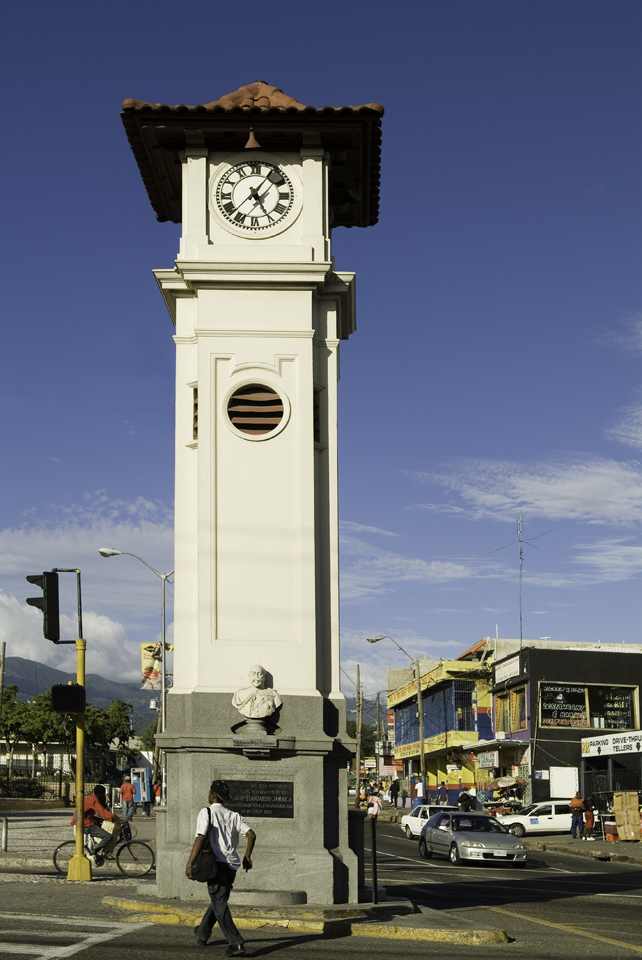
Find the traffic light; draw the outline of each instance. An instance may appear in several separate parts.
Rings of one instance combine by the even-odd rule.
[[[58,576],[56,572],[46,571],[38,575],[30,575],[26,577],[27,581],[41,588],[43,593],[42,597],[31,597],[26,600],[27,604],[37,607],[43,612],[44,619],[43,624],[43,636],[55,643],[60,643],[59,606]]]
[[[70,683],[66,684],[58,684],[51,687],[51,697],[53,710],[60,713],[79,714],[85,711],[86,702],[85,687],[76,683]]]

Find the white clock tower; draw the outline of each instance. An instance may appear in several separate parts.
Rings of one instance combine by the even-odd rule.
[[[183,876],[197,810],[205,804],[211,779],[228,783],[230,805],[248,817],[258,836],[254,870],[239,876],[235,890],[270,893],[277,889],[292,902],[332,903],[358,899],[358,846],[348,836],[346,769],[352,746],[345,733],[345,703],[340,687],[337,468],[337,393],[339,344],[355,330],[355,274],[335,271],[331,253],[331,229],[337,226],[367,226],[377,222],[382,107],[377,104],[312,109],[265,82],[255,82],[215,101],[197,106],[173,106],[125,100],[121,117],[157,218],[183,224],[176,267],[154,271],[176,329],[176,417],[174,683],[168,697],[166,731],[162,739],[168,762],[167,811],[158,818],[158,887],[162,896],[204,896],[207,891]],[[283,704],[266,717],[237,693],[248,687],[248,673],[255,664],[265,668],[261,702]]]

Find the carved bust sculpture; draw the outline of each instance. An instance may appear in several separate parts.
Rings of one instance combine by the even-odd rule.
[[[255,665],[250,668],[248,676],[250,685],[235,692],[232,699],[233,705],[243,717],[252,720],[263,720],[269,718],[281,707],[282,703],[280,696],[276,690],[266,686],[267,680],[267,672],[261,665]]]

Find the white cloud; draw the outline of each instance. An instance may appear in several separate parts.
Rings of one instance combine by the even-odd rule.
[[[341,595],[343,600],[357,600],[378,595],[401,583],[416,582],[445,583],[466,579],[473,576],[473,569],[465,564],[438,560],[428,561],[418,557],[407,556],[373,546],[358,538],[344,536],[341,541],[342,558],[341,571]]]
[[[465,503],[471,518],[514,522],[519,511],[529,517],[553,520],[577,520],[592,524],[630,525],[642,522],[642,466],[638,461],[623,462],[610,459],[593,458],[589,460],[579,459],[529,465],[489,460],[465,461],[446,472],[419,475],[420,479],[433,481],[460,497]]]
[[[618,442],[631,447],[642,449],[642,404],[635,402],[624,408],[620,420],[607,431],[607,435],[612,439]]]
[[[601,582],[621,582],[629,580],[642,574],[642,545],[638,545],[625,538],[612,538],[597,541],[580,547],[575,557],[575,562],[586,567],[590,571],[589,576]]]
[[[397,533],[374,526],[362,524],[358,522],[345,520],[340,523],[341,530],[347,533],[361,534],[368,535],[368,534],[380,536],[393,537],[398,537]]]
[[[602,342],[615,345],[632,352],[642,352],[642,313],[626,317],[621,323],[610,327],[597,338]]]
[[[7,656],[17,656],[47,664],[62,670],[75,671],[75,647],[70,645],[57,645],[42,637],[42,614],[11,594],[0,592],[0,642],[5,641],[7,645]],[[139,673],[137,649],[128,640],[124,626],[106,616],[86,610],[83,617],[83,632],[87,642],[87,670],[117,680],[129,680],[138,677]],[[76,618],[63,615],[61,619],[61,633],[64,639],[72,639],[76,632]]]
[[[342,674],[341,681],[344,694],[351,697],[355,694],[356,667],[359,663],[362,683],[368,696],[371,697],[387,688],[388,670],[409,667],[409,662],[390,640],[383,640],[376,644],[368,644],[365,637],[381,634],[381,625],[360,631],[350,630],[342,632]],[[433,659],[448,658],[458,655],[469,645],[467,640],[459,642],[438,640],[412,633],[389,631],[411,656],[420,659]]]
[[[158,579],[136,561],[128,557],[100,558],[97,553],[99,546],[109,546],[140,555],[159,570],[170,570],[173,536],[169,511],[164,505],[145,498],[118,501],[99,491],[74,506],[54,509],[55,519],[44,519],[32,512],[20,527],[0,529],[0,639],[6,640],[8,656],[22,656],[67,669],[73,666],[73,646],[56,646],[42,637],[42,614],[25,603],[25,597],[38,595],[39,591],[24,580],[25,576],[56,567],[78,567],[82,570],[84,634],[87,638],[87,669],[114,679],[132,679],[139,674],[139,642],[158,638],[160,619],[160,588]],[[73,575],[61,575],[61,625],[65,639],[73,639],[75,632],[75,581]]]

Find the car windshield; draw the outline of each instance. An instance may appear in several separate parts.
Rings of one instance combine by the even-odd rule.
[[[518,811],[519,815],[527,815],[531,813],[538,805],[538,804],[533,803],[523,808]]]
[[[485,816],[475,817],[461,815],[452,817],[452,829],[455,831],[480,832],[488,832],[505,833],[508,831],[498,821],[493,818]]]

